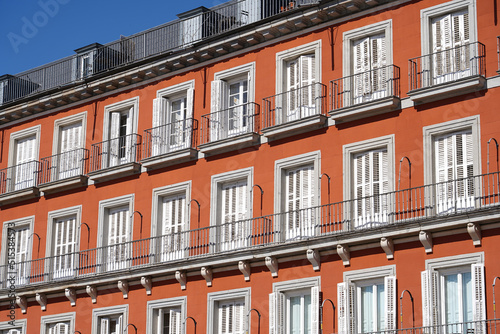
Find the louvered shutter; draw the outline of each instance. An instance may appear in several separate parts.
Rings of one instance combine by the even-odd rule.
[[[357,103],[362,102],[358,99],[364,95],[370,93],[370,76],[368,71],[370,70],[370,62],[371,62],[369,50],[370,46],[369,43],[370,39],[367,37],[354,42],[353,46],[354,52],[354,85],[353,89],[355,98],[354,102]]]
[[[29,239],[28,241],[29,228],[25,228],[17,229],[15,232],[15,261],[18,274],[16,278],[16,284],[24,284],[29,276],[29,263],[27,263],[28,259],[28,249]]]
[[[128,245],[122,243],[129,241],[129,212],[128,207],[118,208],[110,209],[109,216],[108,239],[108,248],[110,253],[109,264],[111,269],[120,269],[126,267],[126,261],[128,257],[127,250]]]
[[[300,85],[300,72],[299,59],[295,59],[286,63],[286,100],[285,117],[284,121],[280,121],[279,123],[295,120],[300,118],[299,99],[300,95],[298,90]]]
[[[168,112],[168,99],[162,97],[153,99],[153,128],[151,134],[151,156],[154,156],[165,153],[165,142],[167,139],[166,129],[165,125],[167,122],[166,116]]]
[[[121,315],[117,318],[116,325],[116,334],[123,333],[123,315]]]
[[[320,321],[319,317],[320,303],[320,296],[319,287],[315,286],[311,288],[311,334],[319,334],[319,325]]]
[[[182,322],[181,317],[181,310],[179,309],[173,309],[169,310],[169,317],[170,321],[169,332],[168,334],[181,334],[181,326]]]
[[[224,130],[222,125],[223,121],[223,118],[220,112],[226,108],[227,101],[228,97],[228,90],[227,83],[222,80],[213,80],[211,86],[211,113],[209,121],[210,140],[215,141],[223,138]]]
[[[305,117],[310,116],[316,113],[315,102],[316,92],[314,84],[315,82],[315,55],[304,55],[299,57],[300,65],[300,90],[299,95],[301,112],[300,117]]]
[[[70,334],[69,331],[69,324],[67,323],[58,323],[56,326],[56,334]]]
[[[50,324],[48,327],[48,334],[58,334],[57,329],[57,324]]]
[[[54,277],[62,277],[72,274],[73,264],[73,254],[76,250],[76,217],[66,217],[68,218],[58,219],[54,225],[55,233],[54,256]]]
[[[469,31],[469,26],[468,11],[467,10],[451,14],[451,18],[453,25],[453,47],[455,47],[454,60],[454,71],[465,71],[470,68],[469,60],[471,59],[470,52],[470,46],[464,46],[470,42]],[[463,75],[468,75],[471,73],[467,72]]]
[[[386,328],[382,330],[395,330],[397,326],[396,325],[397,318],[396,311],[396,307],[397,303],[396,298],[396,276],[385,276],[384,279],[384,288],[385,298],[386,306],[385,304],[386,314]]]
[[[218,309],[219,317],[219,334],[232,334],[230,327],[231,329],[230,321],[231,323],[230,315],[230,311],[231,305],[227,303],[223,304],[221,303],[219,306],[219,311]]]
[[[16,158],[15,177],[14,190],[17,190],[25,188],[34,186],[36,167],[34,161],[36,157],[36,136],[31,136],[16,141]]]
[[[193,88],[189,88],[187,89],[186,104],[186,110],[187,108],[186,118],[191,118],[194,112],[194,90]]]
[[[379,35],[373,36],[370,37],[370,42],[371,52],[370,56],[372,75],[371,99],[377,99],[386,96],[387,84],[387,68],[384,67],[387,65],[386,60],[387,55],[386,46],[386,41],[384,33]]]
[[[187,245],[185,241],[186,236],[182,233],[184,229],[184,225],[186,221],[186,199],[185,194],[180,194],[163,198],[163,207],[162,214],[163,212],[162,224],[163,242],[162,253],[163,261],[178,259],[183,256],[184,249]]]
[[[269,334],[284,334],[285,322],[285,312],[284,307],[286,306],[285,301],[285,297],[283,293],[278,292],[274,292],[269,295]]]
[[[485,292],[484,269],[484,264],[471,264],[472,282],[472,287],[473,299],[472,297],[473,305],[473,321],[482,321],[486,320],[486,311]]]
[[[173,328],[169,327],[169,333],[163,333],[164,327],[164,318],[165,310],[163,309],[158,309],[157,312],[157,316],[155,320],[154,318],[154,327],[156,327],[156,334],[172,334],[172,329]],[[170,316],[169,319],[170,321]]]
[[[221,213],[223,226],[222,235],[222,241],[225,243],[230,242],[230,244],[225,244],[222,246],[232,248],[245,246],[245,227],[246,223],[244,220],[248,217],[247,199],[248,193],[247,181],[238,181],[231,183],[223,184],[221,193],[222,201]]]
[[[233,322],[234,328],[234,334],[243,334],[245,331],[245,324],[244,307],[244,303],[242,302],[235,302],[234,305],[234,318]]]
[[[339,334],[351,334],[355,333],[355,326],[356,322],[354,308],[354,299],[355,289],[354,285],[347,282],[337,283],[337,292],[338,296],[337,300],[338,304],[338,322]]]
[[[60,134],[60,149],[59,161],[55,162],[59,170],[58,180],[59,179],[75,176],[82,172],[81,168],[81,164],[83,157],[83,152],[79,150],[82,146],[82,123],[81,122],[61,127]]]
[[[315,204],[315,183],[313,179],[314,171],[314,165],[309,165],[286,171],[286,206],[288,227],[287,234],[287,239],[307,235],[312,235],[314,223],[314,216],[312,211],[307,209],[312,208]]]
[[[109,331],[109,318],[101,318],[100,325],[100,334],[110,334]]]
[[[105,167],[110,167],[118,165],[119,161],[120,139],[119,140],[120,134],[120,112],[111,112],[110,115],[110,126],[109,139],[108,146],[109,146],[104,154],[104,158],[106,158],[106,152],[109,160],[109,166],[102,166]]]
[[[11,329],[6,332],[8,334],[22,334],[22,331],[19,329]]]
[[[426,327],[435,326],[439,324],[439,307],[438,280],[438,273],[430,270],[426,270],[421,272],[422,300],[422,318],[423,326]]]

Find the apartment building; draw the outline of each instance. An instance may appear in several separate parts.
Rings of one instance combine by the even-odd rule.
[[[176,20],[105,45],[96,43],[75,50],[75,55],[19,74],[0,76],[0,334],[69,334],[78,333],[217,334],[418,333],[496,333],[495,282],[500,273],[500,189],[498,145],[500,122],[497,112],[500,99],[499,10],[495,2],[482,0],[232,0],[211,8],[201,7],[179,14]]]

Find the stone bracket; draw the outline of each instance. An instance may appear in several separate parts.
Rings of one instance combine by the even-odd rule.
[[[313,266],[313,270],[317,271],[320,270],[320,263],[321,265],[320,255],[318,251],[313,249],[308,249],[306,253],[307,258],[312,265]]]
[[[147,295],[151,295],[152,291],[152,281],[151,277],[147,276],[143,276],[142,278],[141,276],[141,285],[146,289],[146,293]]]
[[[270,270],[272,277],[278,277],[278,262],[276,258],[274,257],[267,256],[265,259],[265,263],[268,269]]]
[[[245,281],[250,281],[250,266],[248,262],[244,261],[239,261],[238,266],[239,269],[242,273],[244,275]]]
[[[394,245],[392,239],[384,237],[382,237],[380,241],[381,248],[383,249],[386,254],[387,259],[394,259]]]
[[[337,244],[337,254],[339,255],[343,262],[343,265],[346,266],[350,265],[350,251],[348,246],[339,244],[338,246]]]
[[[184,271],[176,271],[175,276],[176,280],[180,283],[181,287],[181,290],[185,290],[186,288],[187,279],[186,272]]]
[[[202,276],[206,281],[207,286],[210,287],[212,286],[213,274],[212,269],[209,267],[202,267],[201,270],[201,274]]]
[[[432,237],[430,233],[425,231],[420,231],[419,235],[419,239],[423,246],[424,246],[426,254],[427,253],[432,253],[432,248],[433,246],[432,241]]]
[[[128,298],[129,286],[128,281],[124,280],[119,280],[117,284],[118,288],[122,293],[123,294],[123,298],[126,299]]]

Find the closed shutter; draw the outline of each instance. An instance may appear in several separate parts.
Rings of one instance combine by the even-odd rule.
[[[34,162],[33,162],[36,158],[36,136],[34,135],[29,137],[23,138],[16,141],[16,146],[15,179],[14,190],[17,190],[25,188],[35,186],[35,181],[36,166]]]
[[[371,79],[371,94],[373,94],[372,99],[380,98],[385,96],[385,92],[387,88],[387,69],[384,67],[388,64],[386,62],[387,55],[385,34],[373,36],[370,37],[371,65],[372,74]]]
[[[316,114],[315,101],[316,103],[316,90],[314,85],[315,81],[315,63],[316,61],[314,53],[313,55],[304,55],[299,57],[300,63],[300,97],[301,117],[305,117],[310,116]]]
[[[311,288],[311,330],[310,334],[319,334],[319,325],[320,321],[319,317],[320,303],[320,296],[319,287],[315,286]]]
[[[60,134],[59,161],[53,161],[59,170],[58,179],[62,179],[78,175],[81,171],[80,168],[83,158],[83,154],[80,148],[83,147],[82,142],[82,123],[81,122],[61,127]]]
[[[159,98],[155,98],[153,101],[153,128],[155,128],[164,125],[167,121],[166,117],[168,105],[168,99],[161,97]]]
[[[82,124],[81,122],[61,127],[60,132],[60,153],[71,151],[82,147],[81,139],[82,135]]]
[[[285,312],[284,307],[286,306],[284,294],[279,292],[276,292],[269,294],[269,334],[285,334]]]
[[[221,204],[221,215],[223,227],[221,232],[222,242],[226,243],[230,242],[230,244],[222,244],[222,247],[227,250],[237,247],[242,247],[246,246],[246,236],[245,234],[247,222],[244,220],[248,218],[248,193],[248,188],[246,179],[237,182],[227,183],[222,185],[221,194],[222,203]]]
[[[129,212],[128,207],[123,207],[119,208],[114,208],[109,210],[108,223],[108,245],[113,247],[108,247],[109,251],[109,258],[107,259],[110,269],[120,269],[126,267],[126,261],[128,257],[127,250],[128,248],[125,242],[129,241]]]
[[[19,329],[11,329],[5,332],[7,334],[23,334],[21,330]]]
[[[162,232],[163,236],[162,241],[163,242],[162,253],[163,261],[177,259],[183,256],[183,251],[186,245],[183,241],[187,237],[183,235],[184,225],[186,222],[186,198],[185,194],[178,194],[178,195],[163,197],[162,210]]]
[[[213,80],[211,86],[211,114],[209,120],[210,141],[215,141],[223,138],[224,130],[222,125],[223,119],[220,111],[226,109],[226,102],[228,98],[228,86],[226,82],[222,80]]]
[[[119,334],[123,333],[123,325],[124,327],[123,320],[123,315],[121,315],[117,318],[116,323],[116,330],[115,334]]]
[[[168,105],[168,99],[161,97],[153,99],[153,121],[152,126],[150,143],[146,143],[151,145],[150,151],[151,156],[155,156],[166,153],[165,150],[165,141],[167,140],[166,127],[164,126],[167,122],[166,117]]]
[[[473,305],[473,321],[482,321],[486,320],[486,306],[485,297],[484,264],[471,264],[472,282],[472,287],[473,299],[472,297]]]
[[[28,227],[23,228],[15,230],[15,261],[18,275],[16,283],[24,284],[29,276],[29,263],[25,262],[29,260],[28,256],[29,232],[30,231]]]
[[[385,67],[387,64],[387,55],[385,34],[380,34],[371,36],[358,40],[353,43],[353,91],[354,103],[366,102],[375,99],[381,98],[385,96],[385,91],[387,88],[387,75]]]
[[[423,318],[422,321],[424,327],[437,326],[439,323],[439,306],[440,308],[438,297],[439,299],[438,288],[438,273],[430,270],[425,271],[421,272],[422,301],[422,314]]]
[[[337,287],[338,299],[337,297],[338,307],[338,322],[339,334],[354,334],[356,321],[355,316],[354,302],[355,298],[355,289],[354,285],[347,282],[341,282],[343,283],[338,283]]]
[[[234,305],[234,321],[233,319],[234,327],[234,334],[243,334],[245,331],[245,320],[244,307],[244,303],[242,302],[235,302]]]
[[[119,161],[120,141],[119,136],[120,138],[120,116],[121,116],[119,112],[111,112],[110,115],[110,119],[109,140],[107,145],[108,147],[104,147],[104,151],[105,150],[103,159],[106,161],[106,159],[109,159],[108,165],[103,166],[104,168],[118,165]]]
[[[59,323],[55,325],[55,329],[54,333],[57,334],[70,334],[69,331],[69,324],[67,323]]]
[[[74,253],[76,250],[76,217],[66,217],[68,218],[58,219],[54,225],[55,234],[54,255],[54,277],[61,277],[72,274]]]
[[[397,326],[396,325],[397,318],[396,315],[396,276],[385,276],[384,279],[385,300],[386,304],[385,306],[386,310],[385,309],[386,319],[386,327],[381,330],[395,330]]]
[[[353,65],[354,73],[354,97],[357,98],[369,93],[370,91],[370,77],[368,72],[370,69],[370,65],[371,59],[369,49],[370,45],[370,41],[368,37],[355,41],[353,44],[353,48],[354,52],[353,56],[354,60]],[[355,100],[355,103],[359,103],[361,101]]]
[[[297,237],[303,235],[313,235],[314,215],[311,208],[315,205],[315,196],[316,192],[315,185],[315,180],[313,180],[314,170],[314,165],[308,165],[286,171],[286,204],[288,231],[287,239]]]
[[[179,309],[170,309],[169,312],[169,321],[170,319],[169,333],[165,333],[168,334],[181,334],[181,326],[182,322],[181,317],[181,310]]]
[[[299,59],[296,59],[291,61],[287,62],[286,67],[286,105],[285,109],[284,120],[279,122],[280,123],[295,120],[300,118],[299,99],[300,72]]]
[[[109,325],[109,318],[101,318],[100,323],[100,334],[110,334]]]

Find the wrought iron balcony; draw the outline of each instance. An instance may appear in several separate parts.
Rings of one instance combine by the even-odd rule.
[[[498,68],[497,72],[499,72],[500,74],[500,36],[497,36],[497,56]]]
[[[0,171],[0,195],[24,189],[36,187],[38,185],[39,161],[30,161],[13,166],[5,168]]]
[[[262,128],[265,129],[270,127],[284,124],[299,120],[316,115],[326,114],[327,102],[326,86],[320,83],[313,83],[313,84],[291,90],[272,96],[263,99],[263,105],[264,111]]]
[[[201,145],[233,137],[244,134],[253,133],[257,133],[259,130],[260,105],[252,102],[247,103],[231,107],[226,109],[201,116]]]
[[[399,98],[400,88],[400,68],[394,65],[389,65],[383,67],[330,81],[330,90],[331,98],[330,113],[333,114],[338,111],[345,108],[362,106],[371,103],[389,98]]]
[[[480,76],[484,77],[486,73],[485,62],[485,45],[479,42],[474,42],[441,51],[418,57],[409,60],[409,90],[412,91],[420,89],[427,88],[442,84],[451,83],[463,79]]]
[[[177,51],[188,48],[194,44],[214,37],[260,20],[276,16],[283,12],[293,10],[304,5],[318,4],[319,0],[274,0],[265,2],[253,0],[237,0],[221,4],[208,9],[204,7],[178,15],[179,19],[113,42],[105,45],[96,44],[95,48],[15,75],[5,75],[0,78],[0,105],[15,101],[21,98],[78,83],[113,69],[117,69],[152,58],[159,55]]]
[[[82,148],[65,152],[41,159],[40,164],[40,176],[39,185],[60,181],[71,178],[84,175],[88,172],[88,165],[87,164],[89,156],[89,151],[85,149]]]
[[[366,334],[497,334],[497,326],[500,330],[500,319],[488,319],[486,320],[442,324],[431,326],[414,327],[406,328],[401,328],[389,330],[385,330],[363,333]],[[356,330],[348,332],[351,333],[362,333]],[[421,323],[423,321],[419,320],[417,321]],[[342,331],[338,332],[342,334]],[[344,334],[348,334],[345,331]]]
[[[181,150],[196,147],[195,138],[196,137],[194,132],[197,127],[197,120],[191,118],[170,123],[150,129],[144,130],[144,159],[160,156]]]
[[[464,214],[470,219],[472,213],[500,208],[500,173],[496,172],[467,178],[433,184],[308,208],[253,218],[212,226],[178,232],[160,236],[90,249],[77,252],[16,263],[0,267],[2,287],[7,287],[7,273],[17,271],[16,285],[38,284],[56,279],[62,280],[97,275],[114,271],[153,267],[160,264],[239,251],[297,242],[344,234],[361,233],[376,229],[406,226],[413,223],[419,223],[419,227],[433,219],[458,216]]]
[[[97,171],[140,161],[141,147],[141,136],[137,134],[131,134],[129,135],[123,136],[98,143],[92,145],[91,154],[91,171]]]

